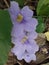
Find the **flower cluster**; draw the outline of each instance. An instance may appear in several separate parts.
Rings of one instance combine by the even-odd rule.
[[[18,60],[22,60],[23,58],[26,62],[30,62],[32,60],[36,60],[36,56],[35,53],[39,50],[39,46],[37,44],[35,40],[37,38],[37,34],[35,30],[36,30],[36,27],[38,23],[37,19],[33,18],[32,19],[33,13],[33,11],[28,8],[30,7],[26,6],[21,9],[19,7],[18,3],[14,1],[12,1],[11,3],[11,7],[7,10],[9,11],[12,22],[13,26],[11,34],[12,39],[11,37],[11,40],[14,45],[15,45],[14,48],[10,49],[12,50],[10,51],[16,55]]]

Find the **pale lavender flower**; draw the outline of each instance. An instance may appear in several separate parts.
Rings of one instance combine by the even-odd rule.
[[[22,8],[24,9],[20,9],[18,3],[14,1],[11,2],[11,7],[7,10],[9,11],[12,22],[13,26],[11,34],[12,38],[11,39],[12,43],[16,45],[14,47],[11,51],[17,56],[18,60],[22,60],[23,58],[26,62],[30,62],[32,60],[36,60],[36,55],[35,54],[39,49],[39,47],[36,43],[35,39],[37,38],[37,34],[35,30],[36,30],[36,27],[38,23],[37,19],[33,18],[32,19],[33,13],[33,11],[28,8],[30,7],[26,6]]]

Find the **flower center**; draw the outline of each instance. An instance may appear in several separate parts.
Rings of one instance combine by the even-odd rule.
[[[26,36],[22,38],[21,42],[24,43],[25,43],[28,38],[27,36]]]
[[[18,22],[21,22],[23,20],[23,16],[20,14],[18,14],[17,19]]]

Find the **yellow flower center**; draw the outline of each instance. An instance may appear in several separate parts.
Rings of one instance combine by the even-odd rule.
[[[26,36],[24,37],[23,38],[21,41],[23,43],[29,38]]]
[[[17,21],[20,22],[23,20],[23,16],[20,14],[18,14]]]

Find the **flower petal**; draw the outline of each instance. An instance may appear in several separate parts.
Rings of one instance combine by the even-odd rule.
[[[36,18],[32,18],[30,24],[31,25],[32,25],[35,30],[36,28],[36,27],[38,24],[38,20]]]
[[[18,14],[20,11],[20,9],[18,3],[14,1],[12,1],[11,4],[10,8],[8,8],[8,9],[9,12],[13,25],[16,20],[16,18]]]
[[[35,61],[36,61],[36,55],[34,54],[30,54],[31,59]]]
[[[39,46],[37,44],[35,40],[32,40],[31,42],[30,40],[28,44],[25,44],[25,50],[30,53],[32,54],[37,52],[39,50]]]
[[[31,44],[33,51],[32,49],[32,53],[36,53],[39,49],[39,47],[36,42],[35,40],[29,40],[30,42],[30,46]],[[31,52],[30,51],[30,53],[31,53]]]
[[[12,29],[11,36],[18,38],[24,35],[24,31],[23,26],[22,24],[16,24],[18,25],[15,24]]]
[[[27,20],[24,26],[25,30],[29,31],[36,30],[36,25],[37,27],[38,22],[36,18],[31,18]]]
[[[10,8],[8,9],[10,13],[14,14],[12,15],[17,15],[20,11],[20,9],[18,3],[14,1],[12,1],[11,4]]]
[[[21,36],[17,38],[16,37],[12,37],[11,40],[12,43],[16,45],[20,43],[22,46],[23,44],[22,45],[21,41],[24,37],[25,36]]]
[[[45,32],[45,36],[47,39],[48,42],[49,40],[49,31],[47,32]]]
[[[38,34],[36,31],[34,31],[30,32],[30,34],[28,36],[29,39],[32,40],[37,38]]]
[[[25,17],[24,18],[30,17],[30,19],[33,15],[33,11],[31,9],[30,10],[28,6],[27,6],[23,7],[23,9],[21,10],[21,14]]]
[[[30,53],[24,55],[24,60],[29,63],[30,62],[32,61],[30,60],[34,60],[35,62],[36,58],[35,54],[28,54]]]
[[[11,52],[15,54],[19,60],[22,60],[23,59],[23,55],[25,51],[25,47],[24,49],[20,43],[18,43],[14,46],[15,47],[11,49]]]

